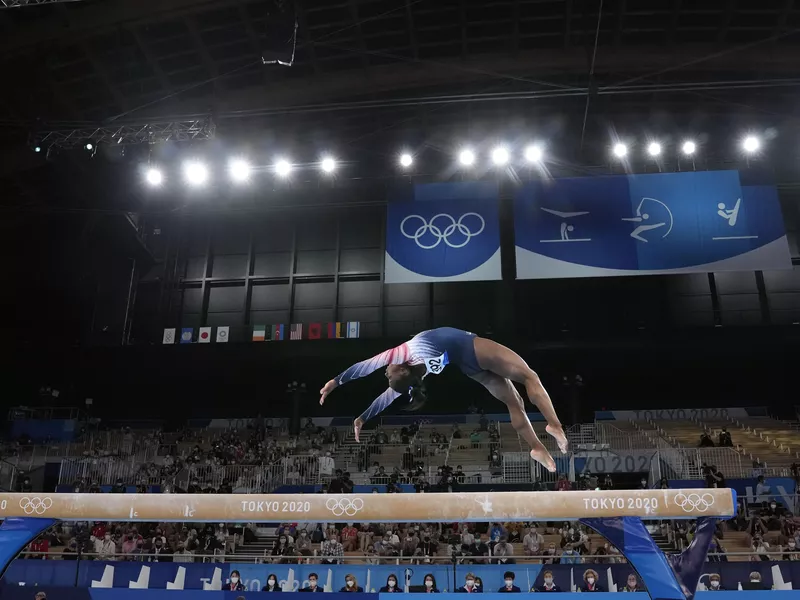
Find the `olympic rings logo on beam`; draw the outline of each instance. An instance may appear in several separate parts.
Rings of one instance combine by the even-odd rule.
[[[714,503],[715,499],[713,495],[707,493],[700,495],[695,493],[691,493],[687,495],[680,493],[673,498],[675,503],[686,512],[693,512],[691,511],[703,512],[707,511]]]
[[[337,498],[329,498],[326,503],[326,508],[332,512],[336,517],[346,515],[351,517],[364,508],[364,503],[362,499],[358,498],[351,500],[347,498],[335,499]]]
[[[420,215],[410,215],[401,220],[400,231],[406,238],[414,240],[421,249],[432,249],[438,246],[442,241],[452,248],[461,248],[467,245],[472,238],[482,233],[485,228],[485,221],[482,216],[474,212],[464,213],[457,221],[450,214],[440,213],[431,218],[430,222]],[[476,217],[480,222],[480,227],[475,233],[462,222],[468,217]],[[405,224],[410,219],[418,219],[421,223],[413,234],[406,233]],[[429,232],[436,239],[435,243],[428,245],[421,243],[419,239]],[[456,231],[466,238],[460,243],[452,243],[449,239]],[[450,223],[443,229],[434,224],[437,219],[449,219]]]
[[[25,513],[29,515],[34,513],[39,515],[43,514],[52,507],[53,502],[51,498],[47,497],[43,498],[35,497],[24,497],[20,499],[20,507]]]

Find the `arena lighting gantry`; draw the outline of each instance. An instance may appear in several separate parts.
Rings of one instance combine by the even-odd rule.
[[[640,576],[654,600],[682,600],[693,597],[718,518],[732,518],[736,512],[736,496],[734,490],[726,489],[685,489],[547,492],[512,492],[401,494],[274,494],[254,495],[236,494],[214,495],[180,494],[0,494],[0,518],[5,519],[0,529],[0,556],[3,572],[24,546],[57,521],[246,522],[335,521],[380,522],[482,522],[579,520],[602,535],[620,550]],[[667,557],[660,551],[643,524],[642,519],[698,519],[697,529],[691,545],[680,555]]]

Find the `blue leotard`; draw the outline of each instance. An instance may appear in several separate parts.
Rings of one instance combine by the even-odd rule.
[[[360,362],[350,367],[335,378],[338,385],[366,376],[378,369],[390,364],[426,365],[426,375],[440,373],[447,364],[454,364],[467,375],[473,375],[482,371],[478,363],[474,349],[475,334],[449,327],[444,327],[421,332],[408,341],[371,358]],[[368,408],[360,417],[365,422],[372,418],[384,410],[402,394],[388,387]]]

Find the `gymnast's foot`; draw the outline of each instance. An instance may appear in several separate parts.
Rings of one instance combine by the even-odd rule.
[[[545,467],[550,472],[556,472],[556,466],[553,458],[541,442],[538,447],[530,451],[530,456]]]
[[[568,448],[568,440],[563,430],[563,428],[560,424],[557,426],[546,425],[546,432],[556,439],[559,448],[562,453],[566,455]]]
[[[356,418],[353,423],[355,438],[356,442],[360,442],[360,432],[364,424],[363,420]]]

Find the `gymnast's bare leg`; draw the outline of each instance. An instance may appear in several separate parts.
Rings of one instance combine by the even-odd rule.
[[[549,395],[543,386],[537,374],[529,367],[521,357],[508,348],[488,339],[478,337],[474,338],[474,349],[479,366],[483,369],[501,377],[524,385],[530,401],[538,407],[547,422],[546,431],[555,438],[561,451],[566,454],[568,447],[568,441]],[[535,439],[540,444],[525,413],[523,403],[522,414]],[[522,431],[527,429],[525,424],[520,424],[521,429],[514,427],[522,436]],[[501,398],[508,406],[511,411],[511,405]]]
[[[469,376],[482,384],[498,399],[507,405],[512,425],[519,435],[524,438],[531,448],[530,454],[532,458],[540,463],[551,472],[556,472],[555,461],[539,439],[532,427],[531,423],[526,414],[524,401],[510,380],[488,371],[485,371]]]

